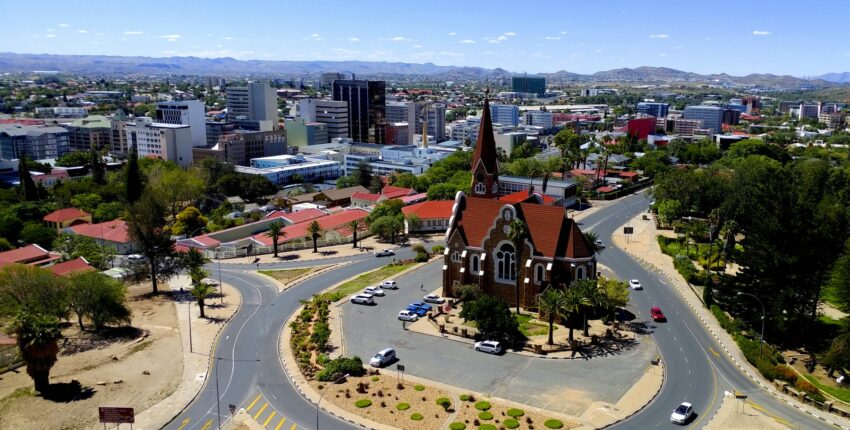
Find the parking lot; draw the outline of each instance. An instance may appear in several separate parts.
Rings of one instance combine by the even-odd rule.
[[[483,394],[507,399],[572,415],[579,415],[594,401],[616,402],[642,375],[657,351],[649,336],[641,336],[636,347],[615,355],[587,360],[552,360],[509,353],[495,356],[474,351],[469,344],[404,330],[397,313],[413,302],[422,301],[422,297],[440,287],[442,260],[438,260],[397,279],[399,290],[385,290],[385,297],[375,297],[375,305],[367,306],[347,302],[342,305],[343,335],[346,355],[359,355],[365,362],[382,348],[391,347],[396,350],[400,364],[404,364],[408,373]]]

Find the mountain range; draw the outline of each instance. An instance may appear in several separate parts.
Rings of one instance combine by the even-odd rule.
[[[158,75],[269,76],[285,76],[315,75],[325,72],[339,72],[370,76],[391,76],[395,75],[428,77],[436,80],[491,79],[507,78],[515,74],[500,68],[490,69],[477,67],[441,66],[430,63],[377,62],[365,61],[283,61],[239,60],[231,58],[168,57],[162,58],[131,56],[69,55],[0,53],[0,72],[58,71],[63,73],[91,75]],[[825,74],[821,76],[805,79],[788,75],[752,74],[745,76],[733,76],[725,74],[713,74],[705,75],[662,67],[639,67],[635,68],[622,68],[588,74],[581,74],[565,71],[538,74],[546,77],[549,82],[561,83],[580,82],[596,83],[609,82],[716,82],[773,87],[825,86],[850,83],[850,72]]]

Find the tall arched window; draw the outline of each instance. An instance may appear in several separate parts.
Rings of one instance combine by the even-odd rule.
[[[457,251],[453,251],[451,255],[451,261],[455,262],[459,262],[461,259],[460,253]]]
[[[473,255],[471,261],[471,272],[475,273],[476,275],[479,271],[479,258],[477,255]]]
[[[483,194],[486,192],[486,188],[484,184],[479,182],[475,186],[475,190],[474,190],[476,194]]]
[[[497,279],[502,280],[515,281],[517,269],[516,255],[513,246],[508,243],[503,243],[498,249],[496,253]]]
[[[578,266],[576,269],[576,279],[579,280],[584,280],[585,278],[585,268],[582,266]]]
[[[535,284],[539,284],[543,282],[544,280],[544,266],[541,264],[539,264],[535,266],[535,276],[534,278]]]

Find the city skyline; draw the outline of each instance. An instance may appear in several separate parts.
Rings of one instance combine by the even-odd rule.
[[[320,10],[301,3],[283,5],[266,1],[254,2],[235,13],[223,3],[205,3],[203,9],[194,4],[168,3],[168,13],[163,13],[164,3],[153,3],[149,7],[111,8],[109,3],[92,1],[86,7],[66,8],[63,3],[48,1],[37,15],[27,8],[4,7],[7,18],[6,35],[0,42],[0,52],[95,55],[228,57],[244,60],[363,60],[499,68],[519,73],[567,71],[581,73],[640,66],[666,67],[703,74],[722,73],[745,75],[752,73],[788,74],[801,77],[848,71],[850,47],[831,42],[825,31],[814,31],[800,21],[790,2],[756,2],[739,5],[733,10],[694,10],[693,5],[673,4],[652,8],[638,8],[627,2],[607,2],[605,9],[588,4],[553,4],[531,7],[500,1],[470,4],[459,10],[453,3],[401,4],[382,1],[370,2],[370,8],[355,8],[346,3],[331,2]],[[806,23],[818,22],[818,29],[839,28],[850,15],[850,3],[806,9]],[[96,24],[91,18],[97,10]]]

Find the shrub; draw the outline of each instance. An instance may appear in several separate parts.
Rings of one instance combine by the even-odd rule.
[[[812,399],[821,402],[825,400],[824,396],[820,392],[818,388],[809,382],[801,379],[798,379],[794,385],[797,389],[804,392],[809,395]]]
[[[410,404],[408,403],[403,402],[398,404],[397,403],[396,409],[400,411],[402,411],[406,410],[410,408]]]
[[[504,425],[507,429],[514,429],[518,428],[520,424],[519,423],[516,419],[509,419],[505,420]]]
[[[468,394],[461,394],[459,397],[461,401],[469,401],[470,397]]]
[[[559,429],[563,427],[563,423],[559,420],[555,419],[549,419],[544,422],[544,426],[550,429]]]
[[[319,354],[316,360],[319,365],[324,366],[332,360],[326,355],[324,354]]]
[[[360,358],[356,356],[349,358],[342,357],[329,361],[324,369],[317,374],[316,376],[319,381],[332,381],[338,378],[344,374],[348,374],[352,376],[362,376],[366,373]]]
[[[445,248],[444,246],[440,245],[436,245],[431,248],[432,255],[433,254],[441,254],[444,252]]]
[[[447,410],[451,405],[451,400],[447,398],[443,397],[436,399],[436,404],[441,406],[445,409]]]
[[[331,334],[329,326],[326,322],[316,322],[313,327],[313,331],[310,337],[311,342],[314,344],[319,351],[325,351],[327,347],[327,344]]]
[[[464,430],[466,429],[466,425],[464,423],[458,422],[452,422],[449,427],[450,429],[451,430]]]
[[[374,382],[379,381],[380,378],[378,376],[374,376],[370,379]]]
[[[422,384],[418,384],[414,386],[414,389],[417,391],[423,391],[425,390],[425,386],[421,385]]]
[[[426,253],[417,253],[414,259],[415,262],[419,263],[426,262],[429,260],[430,256]]]
[[[413,413],[410,417],[411,420],[418,421],[424,419],[424,416],[420,413]]]
[[[358,408],[364,408],[368,407],[372,405],[372,401],[369,399],[362,399],[355,402],[355,406]]]
[[[494,417],[492,413],[488,411],[484,411],[478,414],[478,418],[482,420],[492,420]]]
[[[511,417],[516,418],[523,416],[524,416],[524,412],[522,409],[512,408],[507,410],[507,415]]]
[[[480,401],[475,404],[475,408],[482,411],[486,411],[490,409],[491,407],[490,403],[485,401]]]
[[[483,424],[478,427],[479,430],[498,430],[496,426],[492,424]]]
[[[776,365],[774,368],[774,372],[776,376],[776,379],[780,379],[785,381],[791,384],[795,384],[798,378],[796,372],[792,369],[787,366],[783,365]]]

